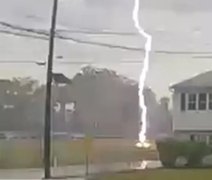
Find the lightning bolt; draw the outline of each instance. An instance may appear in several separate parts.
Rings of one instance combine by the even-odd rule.
[[[151,50],[152,44],[152,36],[145,32],[141,25],[140,26],[139,19],[140,1],[141,0],[134,0],[134,6],[133,10],[132,19],[133,19],[135,28],[138,30],[139,34],[143,36],[146,40],[145,47],[145,54],[143,62],[143,66],[139,79],[139,105],[142,111],[141,118],[141,126],[139,134],[139,143],[136,145],[142,147],[146,147],[149,145],[146,143],[146,139],[147,121],[147,108],[145,104],[144,95],[144,87],[146,78],[149,68],[149,55]]]

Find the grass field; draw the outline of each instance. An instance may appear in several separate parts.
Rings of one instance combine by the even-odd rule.
[[[121,173],[107,175],[103,175],[95,178],[95,180],[211,180],[212,178],[212,169],[200,169],[174,170],[158,169],[154,169],[156,170],[146,170],[137,172]]]
[[[142,150],[135,147],[135,142],[130,140],[118,139],[97,139],[93,140],[85,141],[83,140],[67,141],[63,141],[55,140],[52,144],[52,160],[55,156],[57,160],[57,164],[61,166],[66,165],[80,164],[84,164],[85,160],[86,154],[88,154],[90,163],[99,163],[122,162],[127,162],[143,160],[144,159],[153,160],[157,159],[157,152],[155,149],[149,150]],[[6,141],[0,140],[0,168],[32,168],[41,167],[42,163],[42,148],[41,143],[37,140],[12,140]]]

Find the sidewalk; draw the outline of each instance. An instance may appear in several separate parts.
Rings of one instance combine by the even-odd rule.
[[[1,169],[0,172],[0,179],[42,179],[44,174],[43,173],[43,169]],[[76,166],[70,166],[62,167],[52,168],[52,177],[84,177],[85,175],[85,166],[83,165],[78,165]],[[129,169],[129,166],[127,164],[123,163],[114,163],[114,164],[94,165],[89,165],[89,173],[93,173],[91,174],[98,173],[108,171],[118,171],[125,170]]]
[[[0,172],[0,179],[41,179],[44,177],[43,174],[43,169],[1,169]],[[89,165],[89,173],[92,174],[104,172],[114,172],[127,170],[134,169],[139,169],[139,163],[130,163],[132,164],[126,163],[114,163],[110,164],[103,164]],[[74,166],[69,166],[52,168],[52,177],[73,177],[74,180],[82,180],[85,175],[85,169],[86,169],[84,165],[76,165]],[[157,168],[161,166],[159,162],[155,161],[149,161],[147,165],[148,168]]]

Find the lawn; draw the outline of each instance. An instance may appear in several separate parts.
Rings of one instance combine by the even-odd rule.
[[[153,170],[148,170],[133,172],[123,173],[119,173],[107,175],[104,175],[94,178],[96,180],[211,180],[212,178],[212,169],[190,169],[182,170],[184,169],[178,170],[174,170],[160,169],[157,169]]]
[[[53,141],[52,146],[52,159],[56,159],[58,165],[61,166],[66,165],[85,164],[85,159],[87,153],[88,155],[90,163],[99,163],[122,162],[129,162],[142,160],[144,159],[153,160],[157,159],[157,152],[155,149],[149,150],[142,150],[135,147],[135,142],[131,140],[117,139],[96,139],[94,140],[85,141],[83,140],[67,141],[57,140]],[[37,140],[8,140],[10,141],[0,140],[0,168],[27,168],[42,167],[42,149],[41,142]]]

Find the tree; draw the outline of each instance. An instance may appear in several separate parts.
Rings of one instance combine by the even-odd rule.
[[[1,88],[0,94],[1,98],[0,107],[0,115],[1,113],[0,120],[0,129],[5,131],[6,130],[10,131],[13,130],[28,130],[34,128],[34,123],[35,123],[28,114],[28,110],[31,108],[32,104],[32,100],[35,90],[38,86],[38,82],[28,77],[26,78],[15,78],[12,80],[4,80],[0,81],[0,90]]]
[[[137,138],[140,126],[141,109],[138,104],[139,100],[138,93],[138,82],[117,74],[115,71],[102,68],[96,68],[91,66],[87,66],[82,68],[80,72],[75,75],[69,85],[61,86],[53,84],[52,109],[52,129],[55,131],[66,131],[76,133],[85,133],[92,134],[96,136],[107,136],[131,138]],[[39,86],[38,82],[28,77],[24,78],[15,78],[12,80],[0,80],[0,130],[20,130],[42,132],[43,128],[45,103],[45,85]],[[163,133],[171,135],[171,114],[168,108],[168,98],[162,98],[158,104],[154,92],[149,88],[145,87],[144,91],[145,101],[147,108],[147,122],[148,120],[147,137],[150,139],[154,139]],[[67,110],[66,108],[67,104],[74,104],[73,110]],[[59,103],[59,110],[54,112],[54,106]]]
[[[139,100],[138,93],[138,82],[117,74],[115,71],[102,68],[96,68],[91,66],[87,66],[82,68],[80,72],[75,75],[70,86],[66,86],[59,90],[59,98],[62,103],[72,102],[76,103],[75,111],[69,116],[70,121],[69,125],[65,124],[65,126],[68,126],[72,132],[82,132],[102,136],[111,136],[137,138],[138,136],[141,109],[138,105]],[[148,123],[147,135],[149,139],[154,139],[162,133],[167,132],[167,128],[164,132],[163,126],[165,128],[169,126],[164,118],[169,116],[169,109],[165,110],[162,104],[157,102],[154,92],[149,88],[145,87],[144,92],[145,102],[147,106],[147,119]]]

